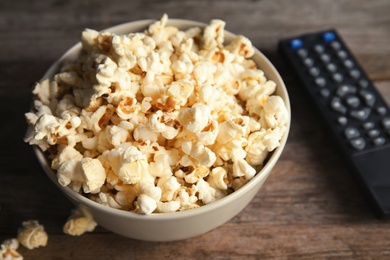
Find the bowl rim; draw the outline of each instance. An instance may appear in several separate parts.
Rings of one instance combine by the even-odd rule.
[[[50,166],[49,160],[38,146],[33,145],[33,150],[36,155],[41,166],[46,174],[60,190],[77,202],[94,209],[108,213],[139,220],[156,221],[178,219],[183,219],[199,215],[214,209],[215,210],[222,207],[234,201],[249,191],[255,188],[258,183],[267,178],[283,151],[287,141],[290,130],[291,120],[291,110],[290,101],[287,89],[281,76],[274,66],[265,55],[254,46],[255,53],[253,57],[257,54],[267,65],[278,80],[277,89],[281,88],[284,93],[283,99],[288,112],[288,121],[286,125],[286,131],[280,140],[280,144],[276,149],[272,151],[270,156],[265,164],[250,181],[245,184],[239,189],[224,197],[208,204],[193,209],[173,212],[161,213],[142,214],[106,206],[92,200],[81,194],[76,192],[67,186],[65,187],[59,184],[56,177],[56,173]],[[128,29],[128,27],[145,27],[145,29],[152,23],[158,21],[153,19],[140,20],[132,21],[120,24],[101,30],[120,34],[138,32]],[[42,78],[52,78],[62,63],[65,62],[70,55],[81,50],[81,42],[79,41],[70,48],[57,60],[53,63],[45,73]],[[202,22],[183,19],[174,19],[168,18],[167,26],[175,25],[181,29],[192,27],[203,27],[208,24]],[[224,29],[225,37],[233,38],[237,35]]]

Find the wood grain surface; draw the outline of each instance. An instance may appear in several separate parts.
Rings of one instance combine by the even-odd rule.
[[[50,236],[47,247],[31,250],[21,247],[19,251],[28,259],[252,259],[390,259],[390,220],[377,220],[371,212],[369,203],[333,145],[316,114],[287,67],[276,51],[278,39],[302,33],[331,28],[338,30],[387,101],[390,102],[390,2],[386,0],[246,0],[242,1],[226,0],[193,0],[73,1],[59,0],[21,1],[1,0],[0,5],[0,105],[1,116],[0,145],[0,241],[14,236],[22,221],[29,219],[38,219]],[[31,86],[41,77],[48,67],[70,47],[78,41],[81,31],[86,27],[98,30],[125,22],[142,19],[158,19],[166,12],[170,17],[208,22],[214,18],[225,19],[229,31],[247,36],[276,66],[288,87],[292,108],[292,127],[284,153],[263,188],[242,212],[226,224],[201,236],[182,241],[162,243],[138,241],[119,236],[99,227],[93,232],[77,238],[62,234],[62,227],[68,217],[73,206],[56,188],[42,171],[30,147],[22,141],[26,128],[24,113],[28,111],[31,98]]]

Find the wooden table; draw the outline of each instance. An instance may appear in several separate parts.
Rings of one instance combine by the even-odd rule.
[[[367,1],[363,0],[311,0],[244,1],[224,0],[212,1],[170,0],[162,1],[144,0],[122,1],[76,1],[54,0],[32,1],[0,1],[0,108],[2,121],[0,132],[1,145],[0,162],[0,241],[14,236],[22,221],[29,219],[38,219],[50,236],[47,247],[33,250],[22,248],[18,250],[28,259],[246,259],[289,259],[293,258],[314,259],[390,259],[390,222],[376,219],[371,212],[369,203],[335,148],[331,145],[323,126],[289,70],[276,52],[276,44],[280,38],[328,28],[337,28],[388,102],[390,101],[390,2],[386,0]],[[99,227],[93,232],[77,238],[62,234],[62,227],[70,213],[72,206],[43,173],[30,147],[22,141],[26,127],[24,113],[29,110],[31,86],[64,51],[78,41],[80,33],[85,27],[101,29],[128,21],[149,18],[157,19],[167,12],[171,18],[181,18],[208,22],[215,17],[226,21],[228,30],[246,36],[271,59],[281,73],[289,89],[292,106],[292,127],[285,151],[263,188],[246,209],[226,224],[204,235],[183,241],[163,243],[142,242],[119,236]]]

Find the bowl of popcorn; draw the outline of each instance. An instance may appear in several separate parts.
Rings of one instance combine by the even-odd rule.
[[[145,20],[126,23],[100,32],[88,29],[82,32],[81,41],[62,56],[33,88],[34,99],[32,111],[25,114],[29,125],[25,140],[32,146],[45,172],[73,203],[89,213],[98,224],[111,231],[131,238],[152,241],[168,241],[190,238],[207,232],[227,222],[245,208],[262,186],[281,154],[286,143],[290,124],[290,105],[286,88],[277,71],[265,56],[254,47],[248,38],[225,31],[225,21],[213,20],[208,24],[186,20],[170,19],[165,15],[159,20]]]

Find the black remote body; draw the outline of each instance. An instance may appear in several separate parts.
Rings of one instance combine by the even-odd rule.
[[[280,40],[279,45],[279,51],[286,59],[317,108],[342,153],[371,199],[376,215],[381,218],[388,218],[390,214],[390,109],[356,59],[335,30],[328,30]]]

